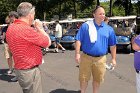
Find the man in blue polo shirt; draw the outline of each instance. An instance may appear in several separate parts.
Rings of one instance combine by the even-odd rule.
[[[133,39],[132,40],[132,47],[135,51],[134,58],[134,65],[136,72],[136,81],[137,93],[140,93],[140,59],[139,61],[140,53],[140,35],[139,35]]]
[[[90,79],[91,73],[93,77],[93,93],[97,93],[101,82],[104,80],[104,76],[106,69],[105,64],[106,66],[106,55],[108,52],[108,47],[110,47],[110,48],[112,59],[111,61],[113,66],[116,66],[116,36],[112,27],[111,27],[104,22],[105,15],[105,11],[103,7],[99,6],[97,6],[95,10],[94,8],[93,14],[94,18],[92,21],[88,21],[82,24],[76,36],[76,43],[75,58],[77,63],[79,63],[79,79],[80,83],[81,93],[85,93],[87,88],[88,82]],[[80,49],[82,49],[83,53],[81,55],[80,53]]]

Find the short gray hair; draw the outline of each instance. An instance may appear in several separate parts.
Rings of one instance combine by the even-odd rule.
[[[24,17],[28,15],[30,13],[35,13],[35,8],[31,3],[27,2],[22,2],[22,4],[21,2],[17,8],[17,12],[19,16],[20,17]]]

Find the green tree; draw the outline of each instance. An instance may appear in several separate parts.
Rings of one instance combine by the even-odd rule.
[[[98,0],[97,1],[97,6],[101,5],[100,4],[100,1]]]
[[[120,10],[124,9],[125,15],[125,16],[130,15],[130,11],[132,11],[132,5],[131,0],[116,0],[114,3],[114,7],[115,7],[119,6],[118,7],[124,7]],[[119,9],[121,8],[118,8]],[[116,8],[115,8],[115,9],[116,9]]]
[[[13,10],[13,11],[17,11],[15,9],[16,5],[10,3],[12,2],[8,0],[0,0],[0,23],[5,23],[5,19],[9,12]]]
[[[0,0],[0,22],[3,23],[5,18],[11,10],[12,11],[16,11],[16,9],[19,4],[20,3],[25,1],[28,2],[32,3],[36,8],[36,18],[38,18],[42,20],[50,20],[54,15],[58,15],[60,19],[61,18],[67,18],[67,15],[72,14],[73,16],[73,18],[79,18],[92,17],[92,11],[96,6],[102,4],[100,5],[104,6],[107,14],[107,16],[114,16],[135,15],[140,15],[140,0],[110,0],[110,2],[104,2],[100,3],[100,0]],[[137,1],[136,3],[132,3],[132,1]]]

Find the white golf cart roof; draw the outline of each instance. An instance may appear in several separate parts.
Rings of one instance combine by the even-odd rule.
[[[59,23],[70,23],[81,22],[85,22],[85,20],[83,19],[72,19],[70,20],[67,19],[63,20],[59,20]],[[45,21],[42,22],[44,23],[51,24],[55,23],[55,21],[49,21],[51,22]]]
[[[131,15],[133,16],[117,16],[109,17],[109,19],[113,20],[117,19],[116,20],[120,19],[124,20],[122,19],[134,19],[138,16],[134,15]]]

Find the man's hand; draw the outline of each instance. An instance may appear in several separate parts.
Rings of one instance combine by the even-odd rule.
[[[78,63],[79,65],[80,61],[80,54],[75,54],[75,59],[76,63]]]
[[[113,58],[111,62],[113,67],[117,66],[116,65],[116,60],[114,59]]]
[[[45,30],[43,28],[43,23],[38,19],[36,19],[34,23],[34,25],[38,32],[39,31],[43,31],[41,30],[39,29],[41,29]]]

